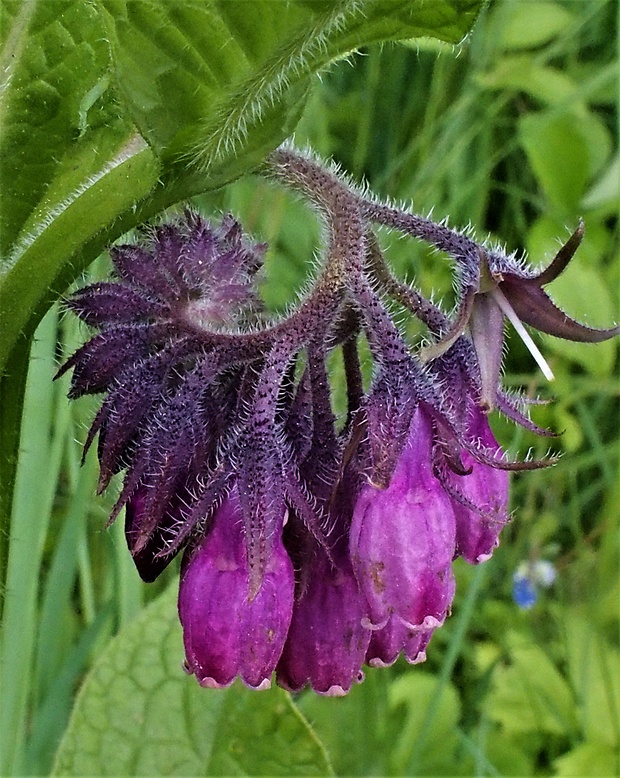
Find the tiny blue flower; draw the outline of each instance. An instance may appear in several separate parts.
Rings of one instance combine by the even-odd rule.
[[[538,593],[537,589],[532,582],[527,576],[522,576],[515,572],[513,579],[513,599],[519,607],[524,610],[529,610],[536,604],[538,597]]]
[[[546,560],[535,560],[521,563],[513,575],[513,599],[522,610],[529,610],[537,603],[539,588],[549,588],[555,581],[557,572],[553,564]]]

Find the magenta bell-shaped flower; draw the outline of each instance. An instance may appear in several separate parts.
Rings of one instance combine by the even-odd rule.
[[[315,692],[329,696],[341,696],[347,694],[353,683],[363,680],[361,668],[370,639],[370,631],[361,625],[367,611],[367,605],[354,576],[350,561],[344,553],[335,565],[320,548],[309,565],[308,576],[303,592],[294,607],[292,620],[287,641],[277,669],[277,683],[290,691],[300,691],[308,682]]]
[[[509,482],[508,472],[476,461],[471,454],[466,451],[462,455],[462,464],[472,471],[466,475],[458,475],[449,471],[448,477],[449,483],[455,490],[453,494],[453,506],[456,517],[456,554],[472,564],[477,564],[488,560],[499,543],[499,533],[508,520]],[[478,439],[481,446],[489,451],[501,453],[501,449],[492,432],[487,417],[472,403],[469,430],[472,439]]]
[[[351,559],[361,589],[368,601],[370,617],[364,622],[370,630],[384,629],[393,615],[409,628],[432,629],[442,624],[449,609],[453,593],[451,566],[455,551],[455,517],[452,501],[432,472],[432,429],[430,419],[419,405],[412,419],[408,440],[387,489],[381,491],[367,483],[363,489],[354,510],[350,534]]]
[[[292,614],[294,587],[294,575],[291,561],[282,543],[281,532],[274,538],[272,552],[266,567],[261,587],[253,599],[249,600],[249,573],[242,517],[238,496],[235,488],[215,513],[213,526],[199,546],[184,560],[179,591],[179,614],[183,629],[188,672],[193,673],[203,687],[218,688],[228,686],[238,674],[247,686],[257,689],[269,688],[271,675],[282,652]]]

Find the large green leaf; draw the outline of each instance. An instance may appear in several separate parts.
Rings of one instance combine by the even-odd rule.
[[[332,773],[325,751],[308,724],[291,702],[288,694],[278,689],[256,692],[237,684],[226,690],[205,690],[182,671],[183,648],[175,601],[176,589],[174,584],[112,641],[85,682],[77,700],[68,729],[60,746],[53,774],[67,776],[100,775],[192,775],[328,775]]]
[[[109,90],[103,89],[110,62],[109,50],[101,34],[101,25],[94,7],[90,3],[61,0],[50,3],[43,0],[2,0],[0,29],[2,36],[0,106],[0,171],[4,206],[0,211],[0,253],[7,258],[23,226],[37,204],[44,203],[49,185],[74,149],[80,138],[88,139],[96,154],[100,155],[99,142],[93,143],[89,131],[106,128],[101,138],[117,139],[128,132],[127,123],[119,117]],[[82,182],[93,170],[78,170]],[[101,98],[94,100],[98,90]],[[62,199],[72,190],[68,188]]]
[[[167,154],[187,154],[196,159],[209,177],[241,157],[255,161],[292,131],[312,75],[334,59],[372,42],[430,36],[457,43],[465,35],[481,4],[476,0],[333,0],[305,0],[283,3],[270,0],[253,0],[251,5],[243,0],[186,0],[182,4],[153,0],[100,0],[107,20],[118,80],[133,118],[146,139]]]

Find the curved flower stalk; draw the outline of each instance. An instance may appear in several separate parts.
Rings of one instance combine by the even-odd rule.
[[[581,239],[581,227],[546,271],[535,274],[514,260],[446,227],[402,210],[376,203],[335,170],[287,147],[271,154],[262,172],[275,182],[300,192],[319,213],[327,234],[323,262],[310,293],[290,315],[272,321],[262,309],[256,286],[265,246],[249,241],[231,215],[214,225],[190,210],[175,222],[149,229],[138,243],[113,247],[114,280],[84,288],[68,300],[66,306],[97,331],[58,371],[73,370],[70,395],[104,394],[86,442],[87,449],[98,435],[101,491],[123,470],[125,479],[110,521],[124,508],[127,544],[143,580],[152,581],[183,550],[179,602],[188,671],[204,686],[223,687],[239,676],[250,688],[267,688],[275,671],[277,683],[296,692],[308,684],[319,694],[342,695],[363,678],[362,665],[388,666],[401,654],[412,663],[423,661],[432,635],[449,614],[455,590],[451,564],[456,555],[477,564],[490,556],[508,519],[508,471],[533,469],[553,462],[509,461],[492,434],[487,415],[494,406],[518,424],[544,435],[500,384],[504,315],[562,337],[595,341],[614,336],[619,329],[591,330],[564,317],[541,289],[566,267]],[[416,236],[449,253],[455,264],[461,299],[453,319],[389,273],[372,230],[377,222]],[[435,344],[415,354],[389,314],[388,299],[398,300],[425,324]],[[334,350],[342,355],[349,407],[342,423],[333,414],[326,361]],[[357,345],[362,335],[368,341],[375,365],[372,385],[365,391]]]

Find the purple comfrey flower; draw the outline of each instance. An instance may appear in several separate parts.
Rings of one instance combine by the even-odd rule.
[[[354,509],[350,533],[351,558],[360,587],[369,603],[369,616],[365,623],[370,630],[383,629],[393,615],[409,628],[432,629],[442,624],[449,609],[453,592],[451,564],[455,554],[456,538],[455,516],[451,499],[433,474],[431,452],[433,440],[431,423],[423,408],[419,407],[415,412],[409,432],[409,439],[387,489],[380,490],[370,484],[363,489]]]
[[[300,691],[308,682],[316,693],[339,697],[349,692],[352,684],[363,679],[361,671],[371,635],[362,622],[367,617],[368,606],[358,584],[345,548],[330,560],[322,549],[318,548],[312,558],[308,560],[303,589],[295,603],[289,633],[277,670],[278,684],[291,691]]]
[[[111,249],[116,279],[88,287],[72,296],[66,306],[98,332],[67,361],[58,374],[73,368],[70,396],[105,393],[85,443],[88,450],[98,435],[99,491],[124,470],[124,482],[110,521],[125,507],[125,536],[140,576],[151,582],[184,547],[179,595],[187,668],[203,686],[223,687],[238,677],[251,688],[267,688],[274,672],[279,685],[297,692],[307,685],[319,694],[342,695],[363,678],[362,665],[391,665],[401,653],[411,663],[424,661],[427,645],[450,611],[456,585],[451,567],[455,555],[475,564],[489,558],[508,519],[508,470],[540,467],[551,462],[509,462],[494,437],[486,414],[495,407],[522,427],[544,435],[500,384],[504,316],[562,337],[594,341],[613,336],[618,329],[592,330],[564,317],[541,289],[567,266],[582,236],[579,229],[546,270],[539,274],[443,225],[370,200],[336,172],[287,148],[270,155],[264,173],[305,195],[322,214],[327,238],[322,267],[310,292],[292,313],[271,322],[261,307],[256,282],[265,246],[249,242],[230,215],[216,225],[189,211],[175,222],[144,230],[142,242]],[[461,295],[454,320],[390,274],[373,231],[373,221],[408,232],[447,252],[456,261]],[[427,326],[434,344],[415,354],[390,315],[388,299],[398,300]],[[328,360],[342,353],[348,412],[341,424],[333,412]],[[374,378],[366,391],[358,348],[365,338],[374,362]]]
[[[237,493],[234,489],[214,514],[210,530],[195,548],[188,549],[182,567],[179,595],[179,613],[183,629],[188,672],[194,674],[201,685],[213,688],[228,686],[239,675],[250,688],[267,688],[287,637],[293,607],[294,575],[291,561],[283,546],[280,527],[265,569],[260,590],[252,597],[242,514]]]

